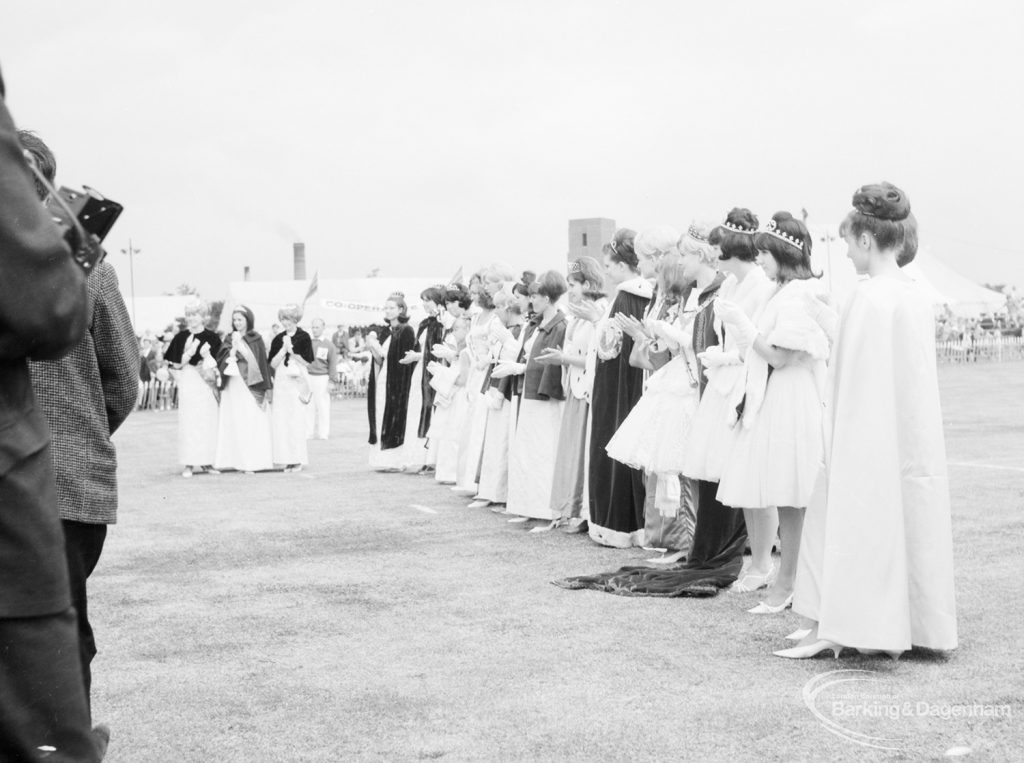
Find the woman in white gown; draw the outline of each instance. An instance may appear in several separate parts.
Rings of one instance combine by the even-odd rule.
[[[217,447],[218,411],[218,396],[215,358],[221,343],[220,337],[204,325],[210,314],[209,305],[205,302],[197,300],[185,305],[187,328],[176,334],[163,357],[176,372],[176,381],[178,388],[178,458],[183,467],[182,477],[191,478],[195,470],[212,471]]]
[[[950,651],[958,646],[950,508],[943,432],[934,347],[934,313],[928,294],[899,269],[914,258],[917,245],[916,225],[906,193],[887,183],[862,187],[853,197],[853,208],[840,229],[857,272],[871,277],[859,283],[843,309],[830,375],[824,478],[807,513],[793,610],[813,622],[803,644],[775,654],[793,658],[809,657],[827,649],[838,655],[843,646],[867,652],[884,651],[895,657],[914,646]]]
[[[472,317],[467,343],[470,365],[465,387],[467,406],[466,422],[459,448],[457,481],[452,490],[470,496],[477,494],[479,477],[486,435],[489,409],[484,393],[488,380],[492,361],[498,356],[505,332],[495,308],[494,296],[505,282],[514,280],[515,274],[510,266],[497,263],[481,271],[475,299],[479,312]]]
[[[557,446],[565,399],[560,367],[539,362],[537,358],[550,349],[560,349],[565,341],[566,317],[555,305],[568,288],[565,279],[556,271],[546,271],[530,287],[531,304],[538,317],[537,327],[524,346],[525,364],[510,362],[500,363],[494,371],[495,376],[523,375],[523,393],[509,456],[509,482],[507,512],[518,517],[548,520],[549,524],[534,530],[550,529],[561,516],[551,509],[551,495]]]
[[[225,339],[217,356],[222,386],[216,455],[214,464],[217,469],[233,469],[249,473],[273,469],[272,439],[269,406],[271,375],[263,338],[254,328],[254,313],[247,307],[239,304],[232,313],[232,332]]]
[[[540,362],[563,366],[562,380],[566,401],[559,433],[551,495],[552,514],[561,518],[564,532],[571,533],[585,532],[587,528],[585,502],[587,423],[589,415],[592,375],[587,372],[587,357],[594,349],[596,323],[607,311],[608,302],[604,292],[604,274],[602,266],[594,258],[583,256],[570,263],[568,279],[568,308],[570,316],[562,349],[552,348],[536,358]]]
[[[825,366],[830,351],[829,339],[808,308],[819,289],[811,268],[811,237],[805,225],[785,212],[776,213],[764,232],[757,234],[754,242],[767,276],[780,284],[755,323],[736,303],[719,299],[714,306],[728,333],[734,331],[742,344],[748,346],[745,363],[746,378],[742,416],[734,429],[735,438],[722,472],[717,496],[722,505],[760,511],[778,507],[782,554],[779,570],[763,601],[749,611],[758,615],[782,612],[792,601],[804,513],[822,461],[822,401]],[[751,547],[765,539],[753,537]]]
[[[743,360],[748,349],[734,332],[724,330],[721,320],[715,319],[713,328],[720,342],[708,348],[701,356],[707,383],[694,420],[693,431],[686,454],[684,473],[697,480],[719,482],[734,437],[733,428],[737,420],[737,407],[743,398],[745,379]],[[721,286],[719,298],[735,303],[751,320],[756,320],[777,286],[756,263],[757,253],[754,241],[759,219],[747,208],[733,208],[722,225],[717,227],[709,235],[709,243],[718,253],[717,268],[730,276]],[[775,507],[742,510],[751,543],[751,561],[731,589],[740,593],[766,587],[772,574],[772,550],[778,527],[778,517]]]
[[[286,472],[300,471],[308,462],[308,452],[306,432],[306,406],[310,402],[312,393],[308,382],[307,365],[315,360],[311,336],[297,325],[302,316],[302,308],[296,304],[289,304],[280,309],[277,315],[284,329],[273,338],[269,349],[268,358],[274,377],[274,391],[271,412],[274,458],[275,462],[283,465]]]
[[[453,485],[457,480],[457,469],[459,434],[462,424],[464,395],[457,395],[461,361],[460,354],[464,348],[468,325],[466,314],[472,302],[468,292],[459,284],[450,284],[446,290],[445,311],[440,318],[446,330],[441,341],[432,349],[436,359],[431,384],[435,391],[435,408],[428,437],[428,450],[427,463],[435,466],[435,480],[442,484]]]

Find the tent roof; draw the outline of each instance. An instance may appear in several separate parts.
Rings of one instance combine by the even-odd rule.
[[[954,312],[967,315],[996,310],[1007,304],[1005,295],[981,286],[961,275],[936,257],[929,246],[921,246],[914,261],[904,268],[908,276],[922,284],[932,294],[935,306],[948,305]],[[836,226],[811,226],[811,232],[815,239],[812,259],[814,268],[823,272],[823,286],[842,302],[860,278],[846,257],[846,245],[838,235]]]
[[[447,282],[446,278],[411,278],[318,279],[318,288],[305,303],[303,323],[307,325],[314,318],[320,317],[329,325],[363,326],[383,322],[383,305],[389,295],[396,292],[404,293],[413,321],[423,316],[419,295],[425,288]],[[291,303],[302,304],[310,287],[311,281],[238,281],[230,283],[219,328],[228,330],[231,312],[236,305],[243,304],[254,311],[257,330],[264,331],[277,321],[278,310],[284,305]]]

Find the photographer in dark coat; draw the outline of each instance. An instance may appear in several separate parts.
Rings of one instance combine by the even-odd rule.
[[[117,522],[116,450],[110,438],[134,408],[138,395],[138,345],[113,267],[104,261],[97,265],[87,281],[89,329],[71,351],[62,359],[29,362],[33,388],[52,435],[51,449],[56,480],[59,513],[64,532],[71,595],[77,618],[83,672],[87,699],[91,688],[91,663],[97,651],[88,615],[86,582],[99,561],[107,533],[107,525]],[[40,138],[23,130],[18,134],[23,147],[33,155],[37,166],[52,185],[57,167],[52,153]],[[36,187],[42,201],[49,195],[46,187]]]
[[[87,329],[85,275],[39,199],[12,120],[5,106],[3,82],[0,78],[0,434],[0,761],[38,761],[45,753],[40,747],[50,747],[47,761],[101,761],[108,736],[105,728],[91,729],[79,654],[76,615],[71,605],[63,535],[59,519],[46,420],[35,404],[26,358],[56,359],[76,344]]]

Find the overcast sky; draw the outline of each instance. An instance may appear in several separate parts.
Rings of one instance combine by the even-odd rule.
[[[1024,6],[1018,2],[803,2],[549,0],[356,2],[179,0],[161,11],[127,0],[86,3],[59,1],[5,6],[0,32],[0,60],[10,108],[20,126],[36,130],[56,150],[62,183],[92,185],[127,208],[106,244],[125,281],[128,237],[143,251],[135,260],[136,294],[156,295],[186,281],[214,300],[250,265],[254,279],[290,278],[292,241],[306,242],[309,272],[329,278],[362,276],[377,266],[387,276],[444,276],[498,259],[535,270],[565,262],[568,218],[604,216],[637,230],[664,223],[684,227],[693,216],[722,217],[732,205],[749,206],[766,220],[777,209],[808,210],[812,224],[839,222],[857,185],[888,179],[909,192],[923,240],[936,257],[978,281],[1024,282],[1024,252],[1020,232],[1024,201]]]

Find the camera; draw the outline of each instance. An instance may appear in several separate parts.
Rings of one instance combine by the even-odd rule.
[[[100,245],[124,209],[122,205],[105,197],[94,189],[84,185],[82,191],[62,186],[57,192],[51,193],[47,201],[47,208],[55,221],[62,229],[66,240],[72,249],[74,258],[83,269],[90,271],[106,254]]]

